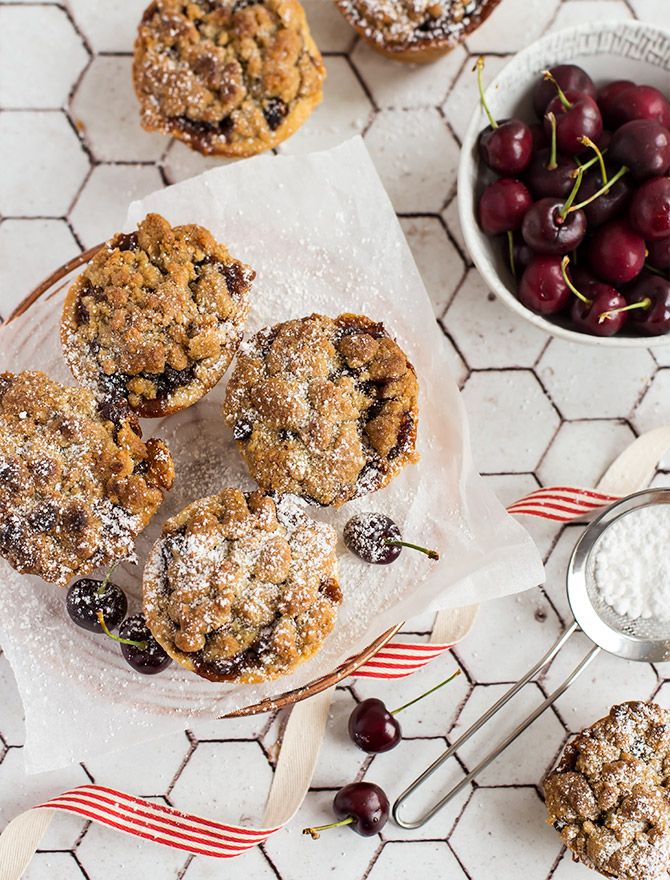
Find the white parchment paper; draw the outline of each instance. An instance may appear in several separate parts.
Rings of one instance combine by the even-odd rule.
[[[343,312],[361,313],[384,322],[414,363],[420,380],[419,465],[409,466],[385,489],[332,511],[309,508],[311,515],[332,523],[340,534],[347,519],[359,510],[382,510],[397,521],[407,539],[440,550],[441,560],[433,564],[421,554],[404,551],[393,566],[369,566],[340,547],[340,578],[344,599],[336,627],[320,652],[292,675],[266,685],[234,686],[208,682],[174,664],[159,676],[140,676],[125,664],[115,642],[75,627],[66,616],[64,591],[30,576],[20,576],[0,559],[0,640],[16,675],[26,712],[25,764],[28,772],[45,771],[187,727],[191,718],[212,718],[303,685],[330,671],[393,624],[426,611],[474,603],[533,587],[544,580],[540,557],[527,532],[508,515],[472,467],[465,410],[446,362],[443,339],[419,274],[390,203],[362,141],[358,137],[334,149],[305,156],[263,156],[218,168],[131,204],[125,231],[130,231],[150,210],[161,213],[173,224],[196,222],[206,226],[236,256],[256,269],[247,335],[269,324],[318,312],[334,316]],[[129,592],[131,613],[141,607],[141,566],[162,522],[194,499],[228,486],[254,487],[219,412],[226,378],[204,400],[180,414],[144,424],[145,436],[155,433],[166,440],[176,461],[176,486],[137,544],[140,566],[123,566],[114,577]],[[75,384],[59,352],[58,327],[64,288],[0,331],[0,369],[38,369],[67,384]]]

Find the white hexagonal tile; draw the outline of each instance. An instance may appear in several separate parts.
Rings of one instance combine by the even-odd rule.
[[[439,219],[435,217],[408,217],[400,219],[401,226],[409,244],[434,308],[436,317],[440,317],[451,300],[465,273],[465,267],[458,251],[453,244]]]
[[[167,793],[174,778],[193,747],[183,731],[133,746],[132,749],[126,749],[102,756],[98,756],[87,760],[85,765],[96,784],[111,786],[138,796],[150,796],[163,795]]]
[[[563,0],[557,14],[548,31],[552,32],[579,25],[590,23],[597,20],[620,20],[633,19],[634,17],[624,0]]]
[[[555,871],[551,876],[551,880],[590,880],[593,875],[593,871],[581,863],[573,860],[570,852],[566,850],[561,859]]]
[[[574,619],[568,603],[566,588],[566,576],[569,560],[576,544],[584,529],[584,525],[568,525],[564,528],[545,563],[546,580],[543,588],[567,625]]]
[[[505,0],[505,3],[496,7],[487,20],[468,37],[466,43],[469,53],[480,54],[488,52],[501,53],[512,53],[520,50],[538,38],[545,30],[552,20],[560,4],[560,0]]]
[[[4,6],[0,11],[0,105],[6,108],[60,108],[66,100],[73,84],[90,57],[64,10],[55,7],[46,9],[27,7]]]
[[[458,46],[441,58],[430,64],[419,64],[389,63],[389,59],[374,50],[361,39],[351,55],[351,59],[369,90],[377,106],[385,109],[400,108],[430,107],[441,104],[445,97],[449,85],[467,59],[467,54],[462,46]]]
[[[665,5],[665,0],[629,0],[629,4],[638,19],[653,24],[657,24],[667,14],[667,5]]]
[[[449,337],[443,333],[443,351],[450,368],[451,374],[460,389],[462,389],[470,372],[461,355],[458,351]]]
[[[96,159],[100,161],[153,161],[160,157],[168,145],[167,139],[159,134],[146,132],[141,128],[139,120],[139,105],[133,89],[131,72],[132,56],[97,56],[84,74],[71,101],[71,113]]]
[[[438,213],[443,207],[454,187],[458,162],[458,146],[437,111],[431,107],[411,110],[388,110],[379,112],[365,135],[365,141],[396,211],[403,213]]]
[[[403,738],[446,736],[471,688],[466,675],[460,674],[453,681],[398,713],[396,717],[401,725]],[[360,700],[375,697],[382,700],[391,712],[425,693],[451,676],[459,667],[450,653],[446,653],[442,658],[436,659],[412,675],[390,682],[361,678],[356,681],[355,690]]]
[[[644,392],[656,369],[656,365],[648,351],[643,349],[600,349],[594,346],[571,343],[552,338],[535,371],[565,419],[618,418],[628,415]]]
[[[9,748],[0,766],[0,831],[14,818],[24,811],[72,788],[90,782],[81,766],[75,765],[69,768],[41,773],[37,775],[26,775],[22,748]]]
[[[267,713],[262,713],[254,715],[208,720],[193,720],[190,724],[190,730],[193,736],[197,741],[214,740],[230,740],[243,739],[250,740],[259,738],[264,735],[272,720],[272,715]]]
[[[3,158],[0,174],[0,211],[4,216],[23,217],[58,217],[66,214],[89,169],[89,162],[66,116],[60,111],[24,111],[18,112],[3,112],[0,116],[0,154]]]
[[[170,793],[171,802],[179,809],[219,821],[253,825],[260,822],[272,779],[272,771],[259,744],[255,742],[236,742],[234,749],[227,748],[225,743],[205,742],[197,745]],[[216,767],[216,773],[212,773],[211,767]]]
[[[333,3],[325,3],[321,0],[302,0],[302,4],[313,37],[321,52],[337,52],[346,53],[354,43],[356,38],[355,33]],[[325,58],[327,65],[329,60]]]
[[[364,130],[373,112],[372,106],[365,92],[346,58],[337,56],[327,58],[327,76],[324,85],[324,98],[307,120],[293,136],[279,146],[278,153],[295,154],[327,149],[335,146]]]
[[[227,880],[272,880],[276,880],[277,876],[259,847],[255,847],[239,856],[223,860],[212,857],[196,856],[189,865],[182,880]]]
[[[469,270],[465,279],[442,319],[442,323],[455,341],[470,367],[474,369],[519,366],[532,367],[547,343],[547,335],[522,319],[509,309],[489,291],[488,287],[477,270],[473,268]]]
[[[366,754],[353,744],[348,735],[347,727],[349,717],[356,704],[354,698],[348,690],[339,689],[335,692],[330,709],[326,729],[310,786],[314,788],[336,788],[344,784],[344,780],[352,780],[356,778],[367,758]]]
[[[6,219],[0,225],[0,263],[3,267],[3,289],[2,308],[5,318],[17,304],[40,282],[55,269],[79,253],[80,249],[69,227],[64,220],[41,219]],[[25,253],[29,248],[31,253],[31,260],[16,260],[16,254]]]
[[[346,826],[323,831],[318,841],[301,833],[302,828],[318,826],[337,821],[332,810],[332,803],[335,791],[310,791],[298,812],[291,822],[268,839],[264,845],[266,853],[282,878],[295,877],[298,864],[300,876],[318,878],[331,876],[343,880],[360,880],[382,844],[378,837],[363,838]]]
[[[534,589],[513,596],[492,600],[481,605],[475,628],[454,650],[459,660],[477,682],[516,682],[542,656],[563,630],[554,611],[541,591]]]
[[[460,251],[467,266],[472,266],[472,261],[470,258],[463,235],[458,208],[458,199],[454,197],[442,212],[441,215],[444,220],[448,230]]]
[[[654,377],[644,396],[636,408],[632,416],[633,423],[638,431],[642,433],[664,425],[670,424],[670,369],[665,368],[659,370]],[[661,461],[661,466],[666,468],[670,466],[670,450]]]
[[[578,732],[606,715],[612,705],[629,700],[648,700],[657,687],[657,675],[649,664],[624,660],[601,651],[566,693],[556,700],[556,709],[570,731]],[[591,649],[592,644],[582,633],[575,633],[552,663],[547,672],[540,680],[548,693],[553,692]]]
[[[399,796],[425,770],[444,753],[447,747],[446,739],[405,739],[391,752],[376,756],[365,776],[366,781],[374,782],[382,787],[392,805]],[[399,816],[406,821],[417,821],[440,801],[445,794],[462,780],[465,775],[456,758],[450,758],[434,771],[400,806]],[[382,837],[386,840],[446,839],[460,813],[471,794],[472,788],[468,785],[423,825],[414,829],[407,829],[390,820],[382,831]]]
[[[492,371],[476,372],[471,374],[463,390],[463,396],[468,414],[475,465],[481,473],[529,472],[535,468],[552,438],[560,422],[558,414],[547,398],[533,373],[526,370],[509,370],[498,372]]]
[[[70,214],[70,220],[85,248],[93,246],[106,240],[121,229],[124,223],[129,203],[163,187],[163,183],[159,171],[152,165],[98,165],[92,171],[77,199]]]
[[[96,53],[107,52],[131,53],[143,11],[148,6],[146,0],[87,0],[69,0],[68,6],[76,22],[89,41],[92,48]]]
[[[506,506],[534,491],[539,487],[536,478],[531,474],[493,474],[483,476],[501,502]],[[524,515],[520,516],[514,515],[518,520],[531,535],[543,559],[546,559],[556,539],[557,533],[560,527],[558,523],[543,518]]]
[[[458,77],[455,81],[442,106],[442,111],[452,128],[457,138],[462,141],[473,113],[479,108],[479,98],[477,76],[473,70],[474,58],[463,66]],[[485,86],[493,79],[509,60],[509,56],[503,57],[493,55],[486,58],[483,80]],[[482,129],[487,121],[482,110],[481,112],[482,120]],[[496,49],[496,52],[504,50]]]
[[[77,849],[77,856],[84,868],[88,880],[125,880],[129,877],[155,877],[157,861],[159,858],[161,880],[177,880],[189,856],[185,852],[167,847],[157,846],[154,842],[131,836],[93,822]]]
[[[475,779],[480,786],[517,785],[535,785],[541,780],[552,765],[557,753],[567,736],[566,730],[552,711],[548,709],[485,769]],[[536,684],[531,683],[526,686],[475,735],[458,750],[458,757],[462,760],[468,771],[472,771],[488,754],[512,732],[522,720],[542,703],[544,696]],[[508,689],[508,685],[477,685],[469,697],[456,725],[450,735],[450,742],[454,741],[484,714]]]
[[[171,184],[196,176],[218,166],[225,165],[244,160],[232,159],[226,159],[214,156],[204,156],[188,147],[181,141],[173,139],[169,144],[162,161],[162,165],[166,179]]]
[[[45,851],[64,851],[74,849],[89,821],[72,813],[65,811],[58,811],[53,818],[39,844],[39,849]],[[53,792],[56,794],[61,792]]]
[[[13,746],[19,746],[24,744],[25,736],[25,724],[23,707],[13,672],[5,654],[1,654],[0,659],[0,694],[2,694],[2,712],[0,716],[0,734],[6,745]]]
[[[478,789],[467,806],[450,839],[450,845],[468,872],[476,878],[544,878],[556,860],[562,846],[560,838],[546,823],[546,810],[536,791],[530,788],[506,789]]]
[[[650,344],[651,353],[655,360],[659,366],[670,366],[670,345],[666,345],[661,347],[658,346],[654,347]]]
[[[387,880],[391,877],[395,880],[414,880],[418,877],[431,877],[449,878],[449,880],[466,880],[466,875],[445,842],[433,841],[407,843],[401,846],[392,842],[387,842],[369,874],[365,880]]]
[[[44,852],[35,854],[26,871],[22,875],[22,880],[53,880],[57,878],[61,880],[84,880],[84,875],[72,853]]]
[[[654,696],[654,701],[664,708],[670,710],[670,681],[665,681]],[[659,664],[666,667],[669,664]]]
[[[636,438],[629,425],[621,421],[605,420],[565,422],[561,425],[537,471],[538,476],[545,486],[559,485],[591,488],[595,486],[602,475],[618,455]]]

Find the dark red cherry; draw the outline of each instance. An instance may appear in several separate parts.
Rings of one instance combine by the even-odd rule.
[[[566,198],[574,186],[575,179],[571,174],[577,170],[577,164],[572,157],[558,152],[556,158],[556,168],[550,168],[551,149],[547,148],[540,150],[534,154],[524,176],[524,180],[535,199],[549,197]]]
[[[612,102],[612,109],[614,125],[616,127],[635,119],[651,119],[667,129],[670,125],[670,105],[664,95],[657,89],[648,85],[634,85],[630,88],[621,91]]]
[[[650,301],[646,307],[632,310],[628,314],[632,325],[641,333],[652,336],[664,335],[670,332],[670,282],[667,278],[651,273],[644,272],[628,291],[627,298],[629,304]]]
[[[599,88],[596,95],[596,102],[601,112],[604,125],[614,128],[620,124],[616,120],[614,105],[617,98],[621,93],[636,85],[631,80],[616,80],[608,83]]]
[[[483,162],[496,173],[506,177],[515,177],[525,170],[529,163],[532,155],[533,141],[529,127],[525,122],[515,119],[497,121],[497,127],[488,126],[480,133],[478,142],[480,156]]]
[[[343,538],[346,548],[365,561],[372,564],[388,564],[396,560],[404,546],[424,553],[434,560],[439,559],[439,554],[435,551],[426,549],[417,545],[403,541],[400,530],[396,523],[386,515],[376,512],[364,512],[355,515],[348,520],[344,527]]]
[[[581,68],[575,65],[565,64],[552,67],[550,72],[563,91],[574,90],[584,93],[592,98],[596,97],[596,89],[589,75]],[[556,95],[556,85],[550,80],[543,78],[536,86],[533,93],[533,108],[538,118],[543,119],[548,104]]]
[[[112,630],[119,626],[126,614],[128,605],[125,593],[115,584],[90,578],[83,578],[68,586],[66,598],[66,609],[73,622],[86,630],[97,633],[102,633],[103,629],[98,618],[98,612],[102,612],[108,628]]]
[[[488,235],[495,235],[519,229],[525,214],[532,204],[532,198],[526,186],[519,180],[512,178],[501,178],[488,186],[483,192],[479,202],[479,220],[482,230]]]
[[[582,208],[586,217],[588,228],[592,229],[614,219],[625,211],[631,199],[634,189],[632,182],[628,179],[628,175],[624,175],[614,182],[608,191],[604,192],[587,205]],[[603,187],[602,171],[597,163],[584,176],[579,192],[579,199],[586,201]],[[606,163],[606,169],[609,181],[618,169],[613,168],[610,163]]]
[[[647,259],[648,264],[654,268],[666,273],[670,272],[670,238],[666,238],[658,241],[647,241],[646,243],[648,252]]]
[[[616,219],[598,228],[588,247],[588,258],[590,267],[601,280],[613,285],[620,285],[633,280],[643,268],[646,248],[644,240],[633,231],[626,219]]]
[[[612,310],[623,309],[627,303],[623,296],[614,288],[601,282],[594,282],[588,289],[588,304],[574,296],[570,311],[571,318],[576,329],[582,332],[598,336],[611,336],[620,331],[627,318],[627,312],[621,311],[611,314]]]
[[[565,200],[558,198],[544,198],[534,203],[524,216],[521,228],[523,238],[531,249],[538,254],[557,255],[564,254],[578,247],[584,237],[586,230],[586,219],[582,210],[570,211],[564,218],[561,214]]]
[[[388,819],[390,807],[387,796],[381,788],[373,783],[362,782],[348,784],[338,791],[333,801],[333,811],[340,821],[351,817],[350,827],[358,834],[366,837],[375,835],[383,828]]]
[[[574,155],[578,155],[589,148],[579,139],[585,136],[596,142],[600,138],[603,128],[600,112],[594,100],[586,94],[576,91],[569,90],[562,95],[558,95],[550,101],[546,109],[544,120],[545,129],[549,135],[551,131],[551,125],[547,117],[548,113],[554,113],[556,120],[556,133],[558,151]]]
[[[402,735],[400,724],[382,701],[376,698],[368,698],[357,705],[351,713],[348,723],[348,730],[350,738],[361,749],[369,753],[379,753],[387,751],[393,748],[400,742]]]
[[[144,674],[155,674],[161,672],[171,663],[171,659],[154,638],[147,626],[143,614],[137,614],[126,619],[119,629],[119,638],[130,640],[141,643],[137,645],[121,643],[121,650],[124,657],[130,666],[137,671]]]
[[[632,197],[628,213],[628,219],[633,230],[639,235],[648,241],[661,240],[670,237],[670,178],[662,176],[649,179],[640,186]]]
[[[554,314],[562,310],[571,297],[571,293],[561,271],[561,256],[549,256],[539,255],[532,259],[524,272],[519,285],[518,292],[519,301],[526,307],[539,314]]]
[[[608,150],[608,159],[616,164],[627,165],[634,180],[640,182],[656,176],[664,175],[670,165],[670,132],[655,121],[639,119],[625,123],[613,133]]]
[[[548,137],[543,124],[539,122],[529,125],[533,143],[533,153],[548,146],[550,142],[550,138]]]

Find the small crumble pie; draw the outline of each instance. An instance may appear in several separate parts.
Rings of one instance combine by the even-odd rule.
[[[199,675],[210,680],[249,683],[272,680],[290,672],[316,652],[333,628],[341,598],[337,576],[336,533],[330,525],[314,522],[301,511],[275,501],[258,491],[246,494],[229,487],[217,495],[199,499],[164,524],[161,537],[152,550],[145,569],[143,587],[145,619],[154,636],[171,657]]]
[[[149,214],[134,233],[116,235],[96,254],[70,288],[63,307],[61,339],[65,359],[77,380],[102,398],[126,401],[141,417],[158,417],[177,412],[198,401],[225,373],[239,345],[249,308],[249,290],[256,272],[234,258],[205,228],[192,224],[173,227],[159,214]]]
[[[320,505],[340,506],[345,502],[383,487],[409,463],[419,460],[415,450],[418,416],[418,383],[413,366],[382,324],[364,316],[344,314],[335,319],[317,314],[265,328],[241,347],[226,393],[223,413],[252,476],[264,491],[295,494]]]
[[[555,827],[574,858],[605,876],[622,880],[667,880],[670,876],[670,712],[651,702],[633,701],[614,706],[607,716],[585,730],[567,745],[557,768],[545,781],[545,797],[548,810],[548,822]]]
[[[385,55],[396,60],[414,62],[429,62],[437,59],[460,43],[488,17],[500,0],[335,0],[336,5],[352,27],[375,49]]]
[[[0,373],[0,554],[19,572],[38,575],[48,582],[64,587],[74,575],[85,575],[97,567],[133,555],[135,537],[145,528],[163,499],[163,491],[171,487],[174,474],[172,458],[166,446],[155,438],[143,443],[135,415],[117,405],[98,406],[90,391],[61,385],[40,372],[28,371],[16,374]]]
[[[298,0],[156,0],[145,10],[136,40],[133,74],[136,93],[141,105],[141,125],[147,130],[175,136],[200,153],[231,157],[249,156],[273,148],[294,133],[305,121],[322,98],[322,89],[326,71],[320,53],[310,34],[303,9]]]

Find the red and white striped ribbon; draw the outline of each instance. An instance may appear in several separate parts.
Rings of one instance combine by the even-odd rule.
[[[47,809],[68,811],[126,833],[190,853],[225,858],[234,857],[259,844],[283,826],[259,829],[218,823],[112,789],[96,785],[86,785],[67,792],[33,808],[15,820],[23,819],[34,811]],[[619,497],[594,491],[567,487],[551,487],[535,491],[511,505],[507,511],[516,514],[527,514],[559,521],[567,521],[580,518],[615,501]],[[359,677],[394,679],[412,674],[448,649],[452,645],[391,642],[384,646],[354,674]],[[42,832],[38,835],[32,851],[37,847]],[[8,833],[14,823],[10,823],[3,836]]]

